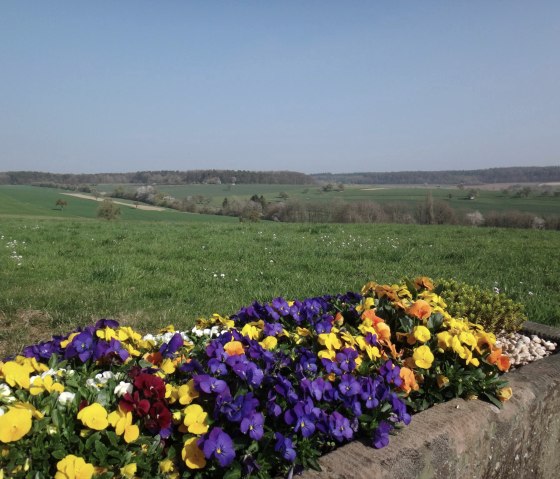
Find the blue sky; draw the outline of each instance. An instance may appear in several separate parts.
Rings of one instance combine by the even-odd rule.
[[[0,0],[0,170],[34,170],[71,173],[204,168],[330,172],[466,169],[491,167],[560,165],[560,1],[332,1],[328,0],[270,1],[46,1]]]

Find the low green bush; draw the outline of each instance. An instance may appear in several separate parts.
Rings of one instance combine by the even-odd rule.
[[[515,302],[502,293],[485,289],[481,287],[452,280],[442,280],[437,283],[436,292],[447,302],[448,310],[452,316],[465,318],[472,322],[482,325],[487,330],[493,332],[505,331],[509,332],[519,330],[527,318],[522,304]]]

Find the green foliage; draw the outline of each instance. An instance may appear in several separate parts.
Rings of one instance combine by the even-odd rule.
[[[527,319],[523,304],[513,301],[504,294],[486,289],[479,286],[464,283],[453,280],[443,280],[438,283],[437,291],[444,299],[448,306],[448,310],[453,316],[466,318],[470,321],[482,325],[485,329],[493,332],[506,331],[517,331]]]
[[[117,219],[120,215],[120,207],[112,201],[108,199],[104,199],[100,205],[97,210],[97,217],[108,220],[113,220]]]

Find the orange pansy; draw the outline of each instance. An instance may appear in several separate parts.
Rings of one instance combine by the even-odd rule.
[[[412,316],[422,320],[425,320],[429,318],[432,312],[431,306],[425,301],[420,299],[414,302],[405,312],[410,316]]]
[[[244,351],[242,343],[239,341],[232,341],[223,346],[226,353],[230,356],[235,356],[239,355],[244,354],[245,351]]]

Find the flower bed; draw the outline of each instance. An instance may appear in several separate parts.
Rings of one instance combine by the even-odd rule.
[[[228,318],[217,315],[202,321],[188,335],[169,328],[157,336],[143,335],[108,318],[65,336],[25,348],[23,354],[0,363],[0,477],[108,478],[115,477],[208,478],[266,477],[317,467],[320,455],[357,438],[378,449],[388,445],[390,432],[411,422],[411,414],[456,397],[479,397],[499,406],[512,395],[500,373],[509,369],[509,359],[495,346],[496,337],[478,325],[452,317],[426,277],[394,286],[368,283],[361,291],[289,302],[279,297],[268,304],[254,303]]]

